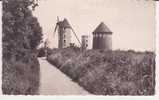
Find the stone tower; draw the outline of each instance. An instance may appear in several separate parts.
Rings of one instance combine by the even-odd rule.
[[[88,47],[88,40],[89,36],[87,35],[82,35],[82,50],[86,50]]]
[[[62,20],[64,21],[60,21],[57,23],[59,27],[58,30],[58,48],[65,48],[70,46],[71,40],[71,27],[67,19]]]
[[[112,50],[112,33],[106,25],[102,22],[98,25],[98,26],[93,32],[93,49],[99,49],[108,50]]]

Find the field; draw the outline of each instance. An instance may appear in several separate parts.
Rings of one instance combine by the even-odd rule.
[[[155,91],[155,54],[152,52],[136,52],[131,50],[127,51],[122,51],[118,50],[114,51],[94,50],[89,50],[82,52],[79,49],[75,48],[66,48],[64,49],[53,49],[53,50],[49,52],[49,54],[47,58],[50,63],[54,65],[60,70],[71,78],[81,86],[83,87],[89,92],[96,95],[154,95]]]

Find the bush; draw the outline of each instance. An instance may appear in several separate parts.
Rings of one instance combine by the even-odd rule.
[[[2,81],[3,79],[2,85],[2,89],[4,94],[12,94],[17,95],[21,94],[25,95],[34,94],[38,94],[39,82],[39,77],[40,73],[39,72],[40,70],[38,60],[32,56],[31,55],[29,59],[26,57],[20,59],[22,60],[16,60],[15,57],[11,58],[13,60],[5,61],[4,59],[3,64],[3,72]]]
[[[72,49],[62,49],[60,50],[53,51],[52,55],[48,57],[50,57],[49,61],[52,62],[56,62],[56,64],[60,70],[66,74],[92,94],[101,95],[154,95],[155,83],[155,57],[154,53],[150,52],[146,52],[124,51],[117,50],[117,51],[92,50],[88,50],[84,52],[77,52]],[[59,55],[61,56],[56,56]]]
[[[45,49],[44,48],[40,48],[38,51],[38,57],[44,57],[45,55]]]

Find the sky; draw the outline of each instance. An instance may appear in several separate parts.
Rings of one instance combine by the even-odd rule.
[[[44,38],[48,40],[49,42],[49,46],[52,47],[57,47],[58,42],[57,41],[57,32],[54,36],[54,30],[57,20],[57,16],[59,16],[60,20],[67,18],[69,22],[75,31],[80,40],[81,40],[81,35],[89,35],[89,41],[90,39],[89,48],[92,48],[92,39],[93,41],[92,33],[99,24],[103,21],[113,33],[112,38],[113,46],[113,50],[119,49],[124,50],[128,50],[130,49],[138,51],[154,51],[155,49],[155,2],[151,0],[41,0],[41,1],[38,6],[34,12],[34,14],[38,19],[41,26],[43,28]],[[77,46],[78,45],[79,45],[77,40],[76,40],[74,35],[72,33],[72,42],[75,42]]]

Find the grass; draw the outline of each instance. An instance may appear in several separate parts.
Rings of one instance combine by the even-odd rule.
[[[55,49],[50,53],[48,57],[48,61],[54,65],[71,78],[76,82],[83,87],[88,91],[93,94],[100,95],[154,95],[155,91],[155,54],[152,52],[144,52],[126,51],[122,51],[118,50],[114,51],[94,50],[89,50],[82,52],[79,51],[81,50],[75,50],[70,48],[67,48],[63,49]]]

